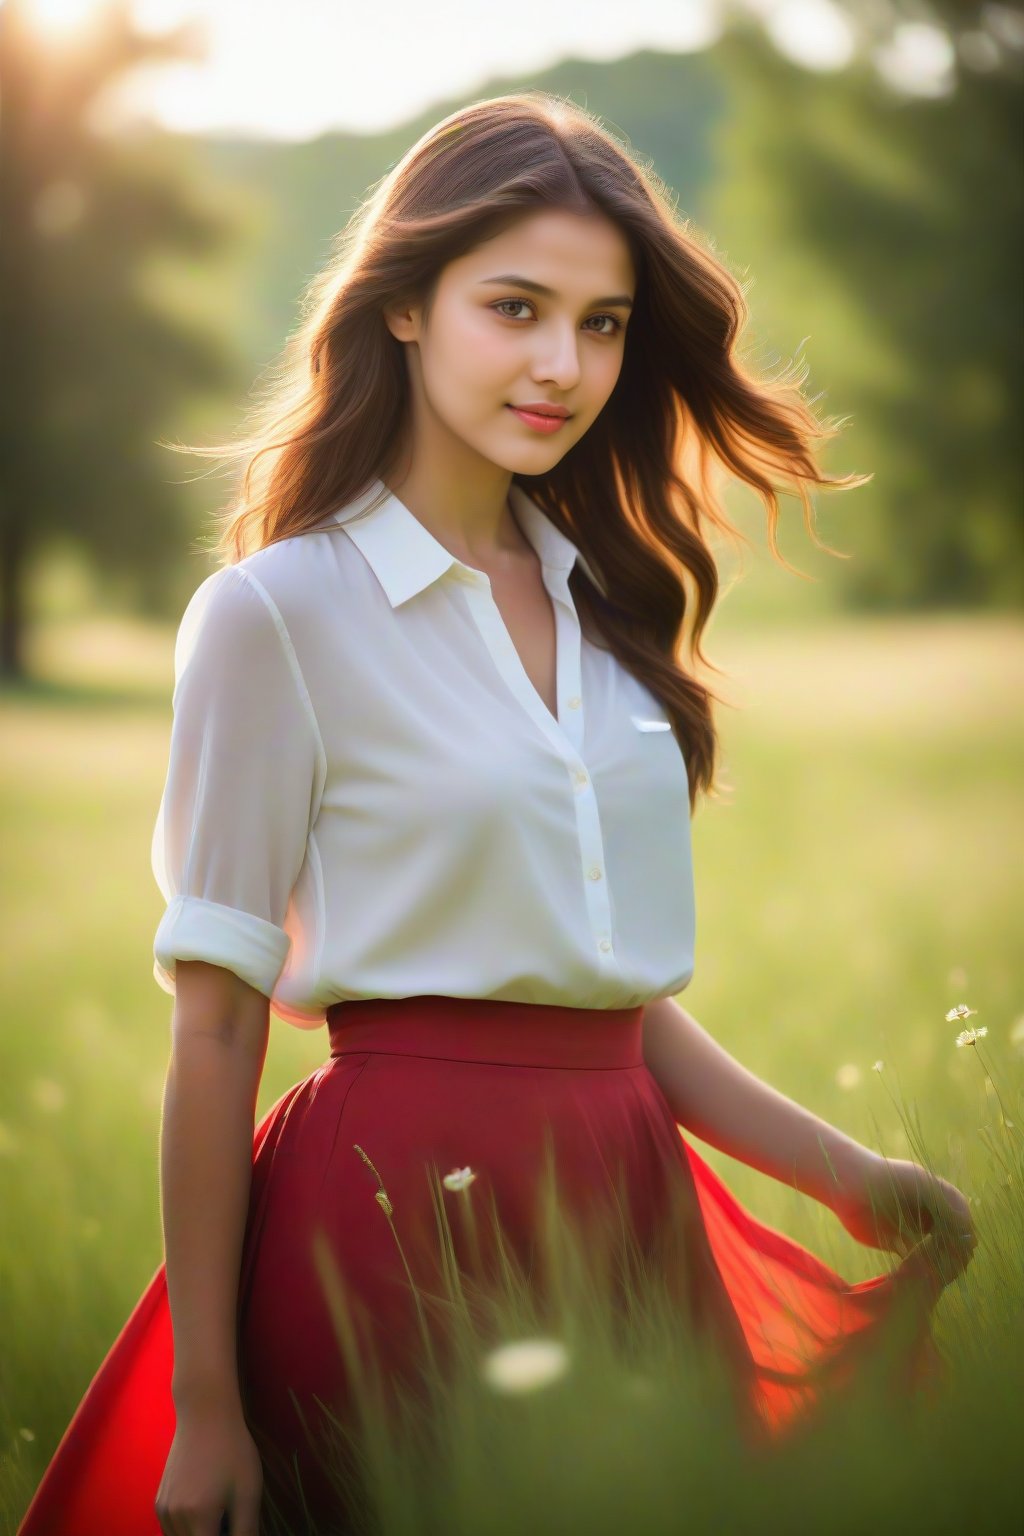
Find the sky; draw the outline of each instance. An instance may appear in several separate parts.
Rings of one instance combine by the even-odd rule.
[[[567,56],[607,62],[641,49],[681,53],[710,47],[722,31],[725,0],[520,0],[503,12],[480,0],[242,0],[132,0],[132,14],[139,29],[160,33],[187,21],[202,25],[205,58],[134,70],[102,104],[107,129],[142,118],[178,132],[224,132],[300,141],[332,129],[373,132],[393,127],[446,97],[469,99],[488,78],[536,74]],[[732,9],[757,14],[775,46],[800,66],[823,71],[842,69],[856,53],[857,38],[846,11],[831,0],[732,0]],[[953,87],[955,55],[946,34],[928,25],[907,25],[876,57],[876,65],[895,87],[915,94],[944,95]],[[70,46],[102,8],[102,0],[21,0],[35,27],[51,35],[55,46]]]

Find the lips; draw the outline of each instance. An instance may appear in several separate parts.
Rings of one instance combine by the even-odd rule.
[[[507,406],[510,411],[535,432],[551,433],[556,432],[568,421],[568,413],[554,412],[549,406],[542,410],[528,409],[524,406]]]
[[[528,403],[521,405],[510,404],[511,409],[530,415],[538,415],[567,420],[571,413],[564,407],[542,403]]]

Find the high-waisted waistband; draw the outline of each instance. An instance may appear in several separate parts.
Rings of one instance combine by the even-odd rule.
[[[412,997],[363,999],[335,1003],[326,1009],[332,1057],[363,1051],[518,1065],[577,1068],[621,1068],[642,1065],[643,1004],[621,1009],[590,1009],[499,1000],[420,994]]]

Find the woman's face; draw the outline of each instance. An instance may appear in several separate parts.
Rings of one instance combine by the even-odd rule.
[[[589,429],[611,395],[621,369],[630,301],[635,295],[635,274],[628,244],[616,226],[602,214],[583,215],[544,208],[444,267],[426,325],[421,306],[404,307],[386,317],[390,329],[399,340],[416,344],[405,349],[414,393],[414,413],[422,422],[424,413],[491,463],[527,475],[545,473]],[[565,407],[572,414],[555,430],[541,431],[510,408],[538,403]]]

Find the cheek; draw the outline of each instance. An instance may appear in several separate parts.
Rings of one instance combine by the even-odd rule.
[[[521,337],[497,323],[493,315],[485,311],[468,311],[462,318],[457,333],[453,333],[451,351],[456,358],[460,372],[467,377],[477,377],[500,373],[515,361],[521,349]]]
[[[600,375],[602,386],[606,393],[610,394],[614,388],[622,371],[624,360],[624,351],[622,346],[610,346],[603,357]]]
[[[595,366],[591,378],[592,394],[602,409],[614,390],[622,371],[623,355],[620,349],[613,352],[610,348]]]
[[[468,410],[471,415],[489,414],[496,400],[503,401],[509,393],[509,379],[517,376],[521,368],[516,340],[491,323],[472,314],[463,314],[444,328],[443,336],[438,333],[424,358],[424,368],[428,386],[434,398],[461,412]]]

